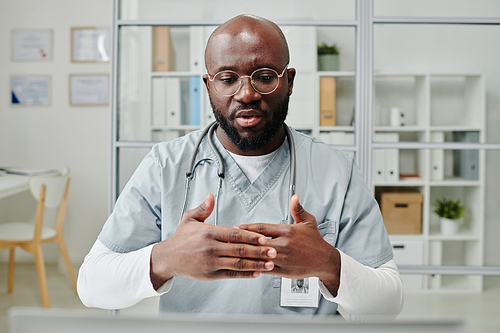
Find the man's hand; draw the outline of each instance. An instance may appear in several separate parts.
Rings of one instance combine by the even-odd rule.
[[[185,212],[175,233],[170,237],[154,246],[151,255],[150,274],[153,287],[157,289],[173,276],[181,276],[198,280],[211,280],[229,278],[254,278],[259,276],[261,272],[267,272],[272,270],[274,266],[272,259],[276,256],[276,250],[268,245],[266,237],[257,233],[236,228],[216,226],[203,223],[209,216],[214,208],[214,195],[208,194],[204,203],[194,209]]]
[[[294,195],[290,201],[290,211],[292,216],[296,223],[292,225],[283,225],[260,223],[240,225],[238,228],[259,233],[273,239],[268,239],[267,245],[276,249],[278,255],[273,259],[274,265],[274,269],[267,273],[293,279],[298,279],[308,277],[318,277],[325,285],[335,298],[340,282],[340,254],[335,247],[332,246],[323,239],[318,230],[316,220],[314,216],[310,214],[300,205],[298,196]]]

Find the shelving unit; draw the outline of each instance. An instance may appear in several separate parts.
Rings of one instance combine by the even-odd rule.
[[[411,190],[423,194],[422,213],[422,233],[415,235],[390,235],[391,242],[397,246],[393,251],[401,258],[398,264],[451,265],[466,265],[483,266],[484,223],[484,194],[485,190],[484,173],[485,157],[483,151],[464,150],[458,151],[438,149],[397,149],[399,156],[388,163],[396,164],[400,174],[414,175],[415,177],[392,179],[388,181],[377,177],[375,168],[373,177],[375,194],[380,203],[381,192],[392,191]],[[477,74],[380,74],[375,77],[375,93],[376,103],[375,114],[374,141],[383,133],[399,134],[399,141],[432,143],[455,142],[475,142],[483,143],[485,139],[485,89],[483,76]],[[408,289],[445,292],[480,292],[482,288],[482,276],[444,276],[434,275],[423,279],[419,277],[404,276],[408,281]],[[440,233],[438,216],[433,213],[433,205],[436,200],[444,197],[461,201],[467,208],[458,233],[454,235],[444,235]],[[405,125],[400,127],[389,126],[389,109],[395,106],[404,111]],[[376,156],[386,150],[380,149],[375,151],[373,165],[377,167]]]
[[[354,129],[352,125],[354,114],[354,79],[355,75],[353,71],[335,71],[321,72],[316,70],[317,64],[316,46],[317,42],[317,28],[312,26],[284,26],[283,30],[289,44],[291,59],[290,67],[294,67],[298,71],[291,100],[287,122],[290,126],[313,136],[326,138],[324,134],[332,134],[332,139],[328,143],[339,145],[354,145]],[[149,75],[151,115],[150,140],[154,141],[169,140],[184,134],[189,131],[196,130],[205,126],[214,120],[208,97],[201,77],[205,72],[203,53],[208,38],[215,26],[192,26],[190,27],[172,27],[170,33],[170,47],[175,49],[176,58],[182,59],[181,64],[177,64],[169,71],[150,71]],[[320,126],[319,119],[319,81],[322,76],[334,77],[337,83],[337,126]],[[189,124],[188,116],[190,107],[189,103],[191,91],[188,82],[190,78],[198,79],[200,92],[198,103],[201,121],[197,124]],[[169,100],[180,109],[181,115],[176,118],[176,124],[169,123],[168,118],[170,113],[168,109]],[[169,90],[164,88],[168,79],[180,81],[180,88],[175,88],[169,95]],[[151,53],[144,56],[150,60],[152,68],[155,56]],[[151,34],[152,27],[141,27],[147,30],[146,34]],[[154,45],[150,44],[149,49],[154,49]],[[155,117],[160,112],[161,117]]]
[[[291,54],[290,67],[296,68],[298,72],[290,102],[288,124],[298,130],[322,139],[328,143],[355,154],[360,168],[376,194],[386,189],[403,189],[417,191],[423,195],[422,210],[422,233],[415,235],[391,235],[397,263],[459,265],[482,265],[484,242],[484,151],[477,151],[477,179],[458,178],[454,169],[455,151],[442,149],[430,149],[425,144],[433,143],[461,142],[460,137],[473,132],[478,143],[485,143],[485,92],[484,79],[481,74],[447,73],[373,73],[373,38],[368,28],[373,28],[373,2],[356,0],[355,16],[343,21],[330,20],[330,14],[322,21],[315,21],[313,14],[307,20],[300,12],[298,25],[292,21],[283,21],[282,28],[289,43]],[[113,128],[110,207],[123,185],[151,145],[158,141],[168,140],[205,126],[214,119],[202,79],[204,72],[203,53],[206,40],[220,20],[204,12],[191,13],[185,11],[180,3],[164,1],[137,10],[135,2],[116,7],[114,33],[116,52],[113,86]],[[437,292],[475,292],[482,290],[482,276],[436,276],[405,276],[406,288]],[[176,118],[177,123],[157,122],[154,115],[155,96],[153,80],[182,79],[179,108],[186,115]],[[444,196],[462,200],[467,205],[467,216],[459,233],[451,236],[441,235],[432,206],[435,199]],[[171,42],[176,51],[175,67],[167,71],[153,71],[153,26],[170,26]],[[396,177],[377,179],[369,172],[377,167],[369,157],[382,149],[372,147],[379,134],[396,134],[398,142],[391,142]],[[333,77],[336,84],[336,126],[320,126],[320,77]],[[341,65],[339,71],[317,71],[316,46],[323,42],[341,44]],[[192,124],[187,114],[190,109],[188,81],[195,76],[200,84],[199,124]],[[399,107],[404,113],[404,127],[391,127],[390,107]],[[157,4],[180,10],[158,12]],[[399,173],[419,175],[417,177],[401,179]],[[136,18],[128,14],[120,20],[120,14],[141,13]],[[415,149],[406,147],[404,142],[417,144]],[[375,141],[371,142],[367,131],[372,131]],[[294,17],[286,14],[278,17]]]

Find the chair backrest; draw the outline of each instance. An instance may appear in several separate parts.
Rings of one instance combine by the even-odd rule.
[[[42,185],[46,185],[45,200],[45,207],[52,208],[57,208],[60,204],[64,196],[69,179],[68,175],[49,175],[45,176],[38,176],[30,178],[29,183],[30,190],[32,194],[38,202],[40,195],[40,189]]]
[[[70,172],[70,168],[66,166],[62,168],[60,172],[60,175],[65,176],[69,176]]]

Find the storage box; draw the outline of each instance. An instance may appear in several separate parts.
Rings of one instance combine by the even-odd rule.
[[[420,234],[422,231],[422,204],[423,198],[422,194],[415,192],[388,192],[381,194],[381,208],[382,214],[387,231],[390,234]]]

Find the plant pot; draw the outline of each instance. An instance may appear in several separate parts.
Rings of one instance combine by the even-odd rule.
[[[459,227],[459,220],[454,220],[446,218],[441,217],[440,220],[440,230],[441,234],[446,235],[453,235],[458,233]]]
[[[320,54],[322,55],[318,55],[318,70],[321,71],[338,71],[339,69],[339,55],[337,54]]]

